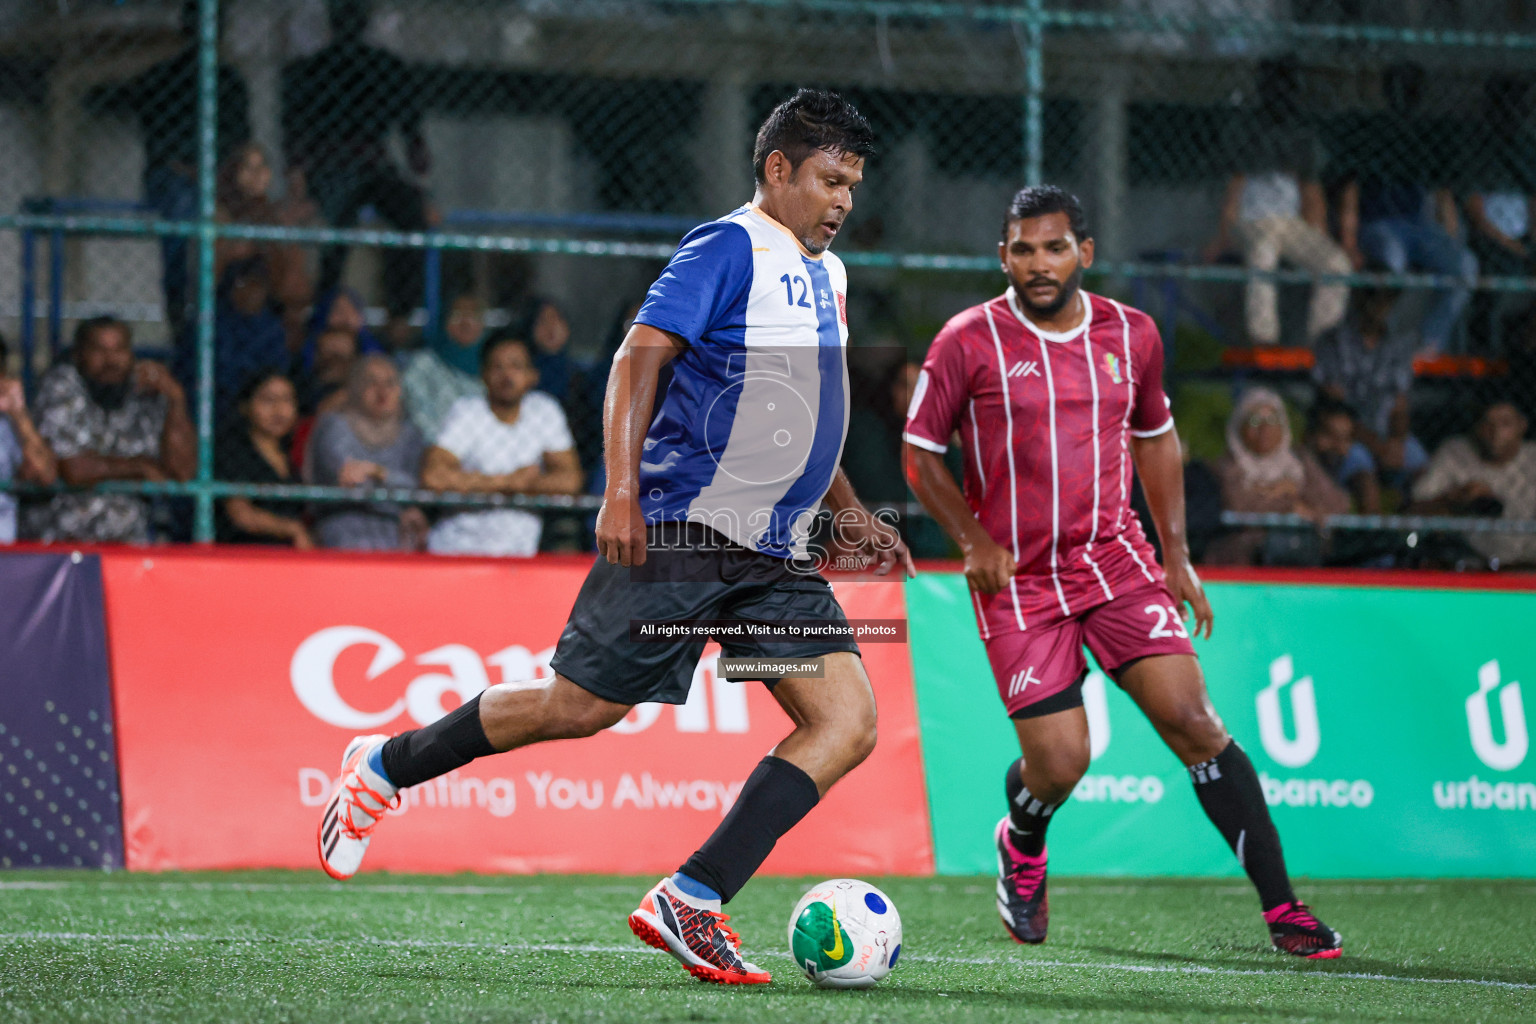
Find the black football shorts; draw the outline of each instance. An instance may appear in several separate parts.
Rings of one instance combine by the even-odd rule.
[[[846,627],[848,621],[825,578],[788,560],[750,550],[699,523],[671,523],[650,526],[646,564],[628,569],[599,557],[584,582],[551,662],[552,669],[600,698],[627,705],[649,702],[684,704],[706,639],[632,640],[631,621],[658,623],[685,620],[726,620],[750,622],[813,621]],[[861,653],[852,639],[833,637],[792,640],[716,636],[727,658],[810,658],[836,652]]]

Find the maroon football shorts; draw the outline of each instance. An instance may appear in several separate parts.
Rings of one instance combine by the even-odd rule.
[[[1109,673],[1141,657],[1169,654],[1195,654],[1188,632],[1174,599],[1164,585],[1149,582],[1079,615],[1022,631],[997,635],[984,642],[999,692],[1010,716],[1028,716],[1027,708],[1066,691],[1080,682],[1088,669],[1083,650],[1085,643],[1100,665]]]

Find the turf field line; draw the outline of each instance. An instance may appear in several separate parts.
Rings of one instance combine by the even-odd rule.
[[[397,883],[304,883],[151,881],[145,880],[117,882],[86,879],[0,881],[0,890],[56,890],[79,887],[106,891],[165,890],[257,892],[285,892],[408,895],[450,895],[489,896],[543,892],[547,887],[537,883],[500,885]],[[1391,883],[1380,884],[1322,880],[1305,880],[1302,887],[1356,895],[1426,894],[1438,888],[1437,882]],[[1136,895],[1165,887],[1162,883],[1098,883],[1069,881],[1051,886],[1054,895]],[[937,883],[929,887],[931,891],[949,891],[959,883],[958,892],[973,894],[992,892],[991,886],[957,879],[949,884]],[[1249,895],[1253,890],[1246,884],[1214,884],[1200,887],[1203,895]],[[617,885],[577,886],[582,893],[626,893],[637,890],[635,886]],[[1536,895],[1536,886],[1499,886],[1501,895]]]
[[[1487,979],[1432,978],[1390,975],[1377,973],[1322,970],[1217,968],[1197,965],[1179,966],[1032,960],[1024,961],[1006,959],[954,958],[911,956],[910,960],[945,963],[949,962],[973,965],[998,964],[1016,964],[1020,966],[1158,974],[1181,974],[1235,976],[1284,976],[1407,983],[1467,985],[1518,990],[1536,990],[1536,984]]]
[[[177,935],[131,934],[104,934],[73,932],[0,932],[0,943],[63,941],[134,944],[184,944],[210,942],[252,945],[334,946],[346,942],[395,948],[456,949],[502,952],[539,952],[661,956],[663,952],[632,946],[559,943],[491,943],[445,940],[421,940],[362,938],[263,937],[182,933]],[[942,965],[987,966],[1015,966],[1023,968],[1133,973],[1243,977],[1275,976],[1422,984],[1460,985],[1517,990],[1536,990],[1536,984],[1487,979],[1433,978],[1331,970],[1222,968],[1196,965],[1177,966],[982,957],[908,955],[907,961]],[[767,952],[755,954],[758,959],[791,960],[785,953]]]

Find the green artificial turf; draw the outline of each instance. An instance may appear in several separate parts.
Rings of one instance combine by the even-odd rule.
[[[623,919],[654,878],[367,875],[342,885],[315,873],[99,874],[18,871],[0,874],[0,1022],[210,1022],[711,1021],[734,1022],[992,1021],[1031,1024],[1050,1021],[1536,1021],[1536,882],[1305,882],[1301,894],[1346,937],[1346,957],[1332,962],[1299,962],[1270,951],[1250,889],[1232,881],[1058,879],[1053,885],[1051,939],[1044,947],[1018,947],[1003,933],[993,906],[991,878],[872,879],[892,896],[904,919],[905,945],[898,967],[880,987],[866,992],[816,991],[794,971],[786,951],[787,914],[811,880],[758,878],[730,907],[749,956],[777,975],[773,985],[744,989],[703,985],[631,936]]]

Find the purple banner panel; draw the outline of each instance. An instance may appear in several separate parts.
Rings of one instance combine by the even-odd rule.
[[[117,757],[113,729],[101,565],[98,557],[74,554],[0,554],[0,867],[82,867],[114,869],[124,866]]]

